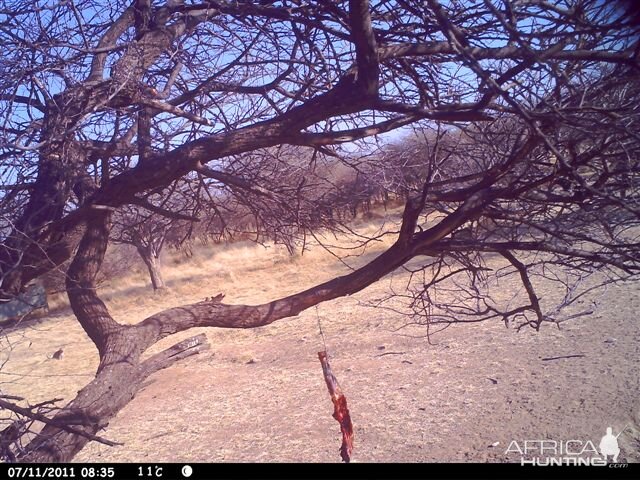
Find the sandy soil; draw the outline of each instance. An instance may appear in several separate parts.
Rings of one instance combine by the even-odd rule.
[[[427,340],[424,328],[400,328],[408,322],[405,317],[361,304],[388,291],[389,283],[404,279],[401,271],[355,296],[335,300],[273,325],[249,331],[203,329],[212,344],[211,350],[160,372],[100,435],[126,444],[118,448],[92,443],[76,457],[77,461],[142,462],[287,461],[339,462],[339,432],[316,353],[324,348],[317,326],[320,319],[334,371],[346,393],[355,427],[354,461],[519,461],[518,455],[504,453],[511,441],[590,439],[596,446],[610,425],[616,433],[626,427],[619,439],[623,461],[640,462],[640,324],[637,320],[640,298],[637,288],[631,285],[611,288],[600,310],[592,316],[535,331],[528,329],[518,332],[499,323],[452,326]],[[221,249],[202,249],[189,263],[174,256],[166,260],[170,292],[152,296],[143,274],[114,282],[101,293],[118,321],[134,323],[159,310],[224,292],[227,302],[257,303],[292,292],[347,270],[321,252],[290,260],[278,249],[238,245]],[[3,338],[0,388],[4,394],[22,395],[34,402],[57,396],[69,400],[90,379],[97,363],[96,351],[68,310],[62,310],[43,321]],[[165,340],[156,350],[201,331],[191,331]],[[48,357],[60,347],[66,352],[60,361]],[[582,355],[549,361],[542,358],[570,355]]]

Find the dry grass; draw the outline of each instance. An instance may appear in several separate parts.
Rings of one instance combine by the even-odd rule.
[[[338,461],[339,434],[315,352],[324,348],[317,327],[320,318],[335,371],[347,395],[355,427],[356,461],[500,461],[516,459],[503,454],[510,440],[583,438],[598,442],[608,425],[616,431],[629,422],[630,426],[620,438],[624,459],[637,462],[640,430],[639,378],[640,328],[636,320],[640,299],[634,285],[612,289],[598,314],[568,324],[561,330],[547,326],[540,332],[525,331],[518,333],[497,323],[451,327],[427,342],[422,328],[401,329],[407,318],[381,310],[362,307],[362,303],[380,296],[407,277],[402,270],[354,296],[338,299],[266,327],[247,331],[204,329],[213,349],[152,376],[153,381],[111,423],[102,436],[126,443],[124,447],[89,446],[78,455],[77,461]],[[196,247],[190,260],[173,254],[164,258],[168,292],[155,296],[142,269],[102,287],[100,293],[117,320],[132,324],[159,310],[225,292],[227,303],[258,303],[279,297],[349,271],[318,246],[301,256],[290,258],[282,248],[240,244]],[[50,318],[2,338],[3,367],[0,372],[1,392],[24,396],[34,402],[54,397],[69,399],[90,379],[97,362],[96,351],[69,311],[62,306]],[[355,266],[371,259],[394,239],[388,237],[368,247],[362,257],[350,259]],[[377,229],[379,219],[359,222],[358,229],[371,235]],[[164,341],[154,351],[198,332],[188,331]],[[541,358],[581,353],[584,357],[544,362]],[[47,358],[61,346],[66,352],[61,361]]]

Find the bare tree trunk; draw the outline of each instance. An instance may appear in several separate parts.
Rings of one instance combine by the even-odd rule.
[[[108,214],[96,215],[89,221],[75,257],[68,270],[66,287],[72,309],[81,325],[98,349],[100,362],[95,379],[78,392],[77,396],[54,417],[54,423],[49,424],[32,440],[19,460],[23,462],[68,462],[89,442],[94,434],[107,426],[109,421],[126,405],[132,400],[144,380],[154,372],[167,367],[179,360],[208,348],[205,335],[200,335],[183,341],[143,361],[139,358],[150,344],[141,331],[133,326],[121,325],[112,318],[106,306],[96,294],[95,278],[103,261],[109,237],[110,218]],[[67,431],[64,426],[73,427],[75,432]]]
[[[147,267],[154,291],[167,288],[162,275],[160,257],[158,253],[151,251],[151,249],[140,246],[136,246],[137,250]]]
[[[152,255],[149,262],[146,263],[147,267],[149,271],[152,283],[154,290],[165,289],[166,285],[161,274],[160,263],[160,258]]]

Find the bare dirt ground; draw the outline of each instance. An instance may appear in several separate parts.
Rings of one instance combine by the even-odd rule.
[[[324,348],[317,326],[320,318],[333,368],[347,396],[355,429],[354,461],[410,461],[519,461],[519,455],[504,454],[512,440],[591,440],[596,446],[610,425],[615,433],[627,427],[619,438],[622,461],[640,462],[640,294],[634,285],[611,288],[597,314],[562,324],[562,329],[547,325],[539,333],[527,328],[519,332],[499,322],[452,326],[427,340],[424,327],[400,328],[408,322],[405,316],[367,307],[361,303],[382,296],[407,276],[400,271],[353,297],[338,299],[267,327],[248,331],[204,329],[213,347],[153,376],[149,385],[115,418],[101,435],[124,444],[121,448],[90,443],[74,460],[117,462],[221,462],[288,461],[339,462],[339,432],[316,353]],[[115,280],[101,292],[117,321],[134,323],[159,310],[225,292],[227,303],[258,303],[288,294],[348,270],[319,249],[291,260],[280,249],[238,244],[232,246],[201,248],[190,262],[175,255],[165,259],[169,292],[153,296],[143,273]],[[61,309],[43,321],[10,333],[2,342],[1,392],[24,396],[33,402],[58,396],[68,401],[93,376],[98,354],[68,309]],[[201,331],[190,331],[156,346],[155,351]],[[66,352],[60,361],[49,357],[60,347]],[[361,262],[378,254],[374,250],[367,252]],[[543,358],[582,354],[550,361]]]

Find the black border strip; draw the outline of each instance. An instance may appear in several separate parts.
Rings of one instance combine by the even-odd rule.
[[[404,463],[390,464],[368,464],[364,463],[340,464],[210,464],[185,462],[181,463],[141,463],[137,464],[107,463],[33,464],[0,464],[0,478],[12,479],[16,478],[107,479],[160,479],[175,480],[187,478],[191,480],[218,479],[268,480],[273,479],[283,480],[294,479],[331,480],[356,479],[378,480],[407,479],[457,479],[536,479],[547,480],[555,478],[614,479],[640,478],[640,464],[618,464],[603,466],[552,466],[548,467],[514,464],[480,464],[464,463],[408,464]],[[188,478],[182,473],[186,464],[190,466],[192,473]]]

